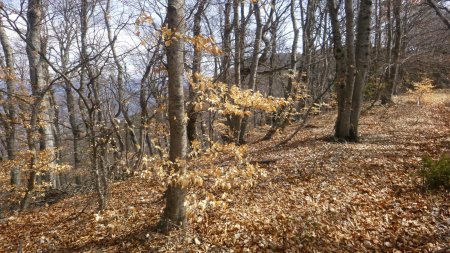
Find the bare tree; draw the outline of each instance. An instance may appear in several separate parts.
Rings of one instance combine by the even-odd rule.
[[[341,113],[338,117],[336,124],[335,132],[335,136],[337,139],[344,140],[348,139],[349,135],[350,127],[350,121],[352,105],[352,96],[356,70],[355,61],[354,29],[353,0],[345,0],[345,10],[346,44],[346,70],[345,87],[339,87],[343,89],[337,93],[339,102],[338,103],[342,108]]]
[[[290,66],[292,73],[292,74],[289,78],[289,79],[285,95],[285,99],[286,98],[292,93],[293,86],[294,81],[295,83],[295,79],[294,75],[296,75],[298,62],[297,61],[297,53],[298,41],[300,32],[300,28],[298,26],[296,17],[295,12],[295,0],[291,0],[290,7],[290,15],[294,33],[290,56]]]
[[[7,95],[8,99],[7,104],[7,115],[0,118],[4,123],[6,130],[6,146],[8,158],[10,160],[14,160],[16,155],[16,103],[14,97],[17,87],[17,81],[15,73],[14,59],[13,54],[13,50],[10,44],[9,39],[5,31],[4,25],[2,20],[0,17],[0,42],[2,46],[5,58],[5,63],[4,70],[6,78],[7,90]],[[21,183],[20,172],[20,168],[13,168],[11,171],[11,184],[19,186]],[[4,4],[0,2],[0,6]]]
[[[433,0],[427,0],[428,5],[430,5],[435,11],[437,15],[448,28],[449,30],[450,28],[450,19],[448,16],[449,12],[450,13],[449,9],[446,8],[448,7],[441,7],[436,4]],[[447,14],[446,16],[441,9],[442,9],[446,10]]]
[[[194,102],[197,96],[195,91],[190,84],[189,95],[190,105],[188,108],[188,115],[189,119],[187,123],[187,134],[189,143],[197,139],[197,120],[199,112],[195,111],[193,102]],[[198,84],[199,80],[198,78],[198,74],[201,73],[201,67],[202,49],[197,46],[197,43],[194,47],[193,63],[192,70],[193,76],[192,74],[192,79],[194,84]],[[194,38],[201,34],[201,21],[205,8],[206,0],[199,0],[197,10],[194,16],[194,21],[193,34]]]
[[[350,138],[351,141],[359,141],[359,121],[363,99],[363,88],[366,81],[370,58],[370,40],[371,24],[372,4],[372,0],[360,0],[360,8],[357,21],[357,33],[355,47],[356,45],[355,59],[356,57],[356,75],[353,93],[351,121]]]
[[[42,7],[42,0],[31,0],[28,2],[27,19],[26,50],[29,63],[30,80],[33,98],[33,103],[31,107],[31,111],[28,135],[28,144],[30,152],[33,154],[29,162],[30,170],[30,176],[28,180],[27,191],[21,203],[21,208],[26,209],[29,205],[29,201],[34,187],[37,174],[35,166],[37,159],[38,146],[34,136],[38,131],[40,134],[40,149],[49,151],[51,157],[54,157],[54,142],[50,116],[48,111],[50,107],[47,91],[48,93],[50,86],[46,85],[44,79],[41,56],[40,54],[41,46]],[[52,185],[56,187],[56,179],[51,172],[50,177]]]
[[[184,166],[176,163],[180,160],[185,159],[187,146],[187,138],[185,118],[183,82],[183,76],[184,68],[183,59],[184,43],[182,38],[171,38],[171,43],[166,49],[168,75],[169,81],[168,85],[169,91],[169,105],[168,112],[170,131],[170,147],[169,156],[170,160],[174,165],[179,174],[184,174],[185,170]],[[186,223],[185,203],[186,190],[176,182],[172,182],[168,187],[165,193],[166,199],[166,206],[163,214],[161,218],[161,230],[167,231],[179,226],[184,226]],[[184,0],[168,0],[167,21],[168,28],[181,34],[185,33],[184,9],[185,5]]]
[[[71,45],[75,42],[76,30],[75,23],[77,19],[76,14],[74,11],[75,5],[72,1],[65,0],[61,1],[54,7],[58,13],[62,18],[62,22],[55,22],[53,19],[49,21],[58,44],[59,54],[61,65],[61,70],[64,74],[70,69],[70,55]],[[81,161],[79,148],[81,136],[81,131],[76,108],[76,98],[74,94],[71,82],[65,79],[63,87],[66,95],[66,102],[69,119],[69,122],[72,134],[73,160],[73,166],[75,170],[79,170]],[[77,184],[81,184],[81,178],[76,175],[75,180]],[[73,76],[72,75],[68,75],[69,79]]]
[[[229,72],[231,53],[231,37],[232,29],[230,17],[231,15],[232,4],[232,0],[228,0],[225,4],[224,15],[224,26],[222,42],[224,54],[223,53],[222,61],[221,80],[225,83],[229,82]]]
[[[401,7],[402,5],[401,0],[394,0],[393,7],[393,11],[395,23],[395,38],[393,52],[392,51],[393,57],[393,69],[392,76],[390,79],[390,88],[391,86],[390,95],[390,101],[395,93],[396,93],[396,89],[398,85],[399,79],[400,58],[401,50],[402,36],[402,32]]]
[[[342,40],[338,15],[338,7],[334,0],[328,0],[328,9],[329,9],[332,28],[333,39],[335,60],[336,71],[335,84],[336,89],[338,98],[338,112],[336,124],[336,128],[338,128],[340,122],[344,120],[344,99],[342,99],[345,95],[345,68],[346,64],[345,53],[342,43]],[[334,134],[338,133],[341,134],[341,129],[336,129]],[[343,133],[344,136],[347,133]]]
[[[235,42],[234,49],[235,49],[234,56],[234,82],[237,87],[241,88],[242,85],[241,80],[241,68],[242,54],[241,50],[242,50],[243,31],[243,25],[239,23],[239,19],[240,11],[239,13],[240,6],[238,0],[233,0],[233,22]],[[239,137],[241,136],[240,130],[241,130],[242,117],[238,116],[232,116],[229,121],[230,127],[235,143],[240,143]]]
[[[253,2],[253,9],[256,22],[256,32],[254,41],[253,46],[252,61],[251,59],[250,74],[247,88],[256,91],[256,81],[259,62],[260,56],[260,45],[263,33],[263,27],[261,15],[261,11],[258,2]],[[246,142],[245,137],[248,121],[249,116],[245,116],[242,118],[241,127],[240,125],[238,144],[242,144]]]

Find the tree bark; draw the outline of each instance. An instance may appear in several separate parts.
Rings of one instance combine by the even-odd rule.
[[[185,159],[187,144],[183,87],[183,62],[184,42],[182,38],[177,38],[176,40],[172,39],[171,44],[166,48],[169,94],[169,104],[168,112],[170,132],[170,146],[169,155],[170,161],[175,164],[176,171],[180,174],[186,173],[183,165],[177,164],[177,161]],[[186,225],[186,218],[184,200],[185,202],[186,191],[183,187],[175,182],[171,182],[165,194],[166,200],[166,206],[160,224],[162,231],[168,231],[177,227],[181,227]],[[168,0],[167,21],[169,29],[179,32],[181,34],[185,33],[184,7],[185,5],[184,0]]]
[[[0,42],[2,46],[6,64],[6,68],[5,72],[6,76],[7,93],[7,113],[6,136],[6,146],[8,158],[10,160],[14,160],[16,155],[16,107],[14,99],[14,94],[17,88],[17,79],[16,79],[14,62],[13,51],[9,41],[9,39],[5,31],[4,25],[0,16]],[[12,185],[20,186],[21,182],[20,173],[20,168],[13,168],[11,171],[11,181],[10,181]]]
[[[328,0],[328,7],[330,15],[332,30],[334,50],[336,75],[335,73],[335,84],[338,100],[338,113],[336,123],[335,135],[341,131],[338,127],[343,117],[344,109],[344,100],[341,98],[344,96],[345,86],[345,68],[346,62],[344,49],[342,43],[342,38],[340,30],[340,26],[338,14],[338,7],[336,4],[335,0]]]
[[[231,9],[232,5],[231,0],[227,0],[225,4],[224,16],[225,20],[224,26],[223,41],[223,51],[224,53],[222,59],[222,71],[221,78],[222,82],[229,84],[230,82],[228,74],[229,73],[231,50],[231,34],[232,30],[230,17],[231,15]]]
[[[356,64],[357,72],[355,80],[352,103],[352,111],[351,120],[350,139],[352,141],[359,141],[359,134],[358,130],[360,113],[363,100],[363,90],[370,59],[370,40],[371,24],[372,4],[372,0],[360,0],[360,9],[357,23],[356,52],[355,51],[356,59]]]
[[[28,3],[27,22],[28,20],[27,45],[26,49],[30,70],[30,81],[32,89],[33,98],[40,101],[42,103],[34,105],[43,109],[37,109],[41,116],[39,125],[41,134],[40,138],[41,150],[49,150],[51,158],[55,157],[54,148],[54,138],[52,129],[50,108],[51,109],[48,92],[45,81],[43,66],[39,51],[42,51],[41,37],[42,15],[42,4],[41,0],[30,0]],[[51,186],[56,187],[55,177],[50,172]]]
[[[273,21],[270,31],[271,33],[271,37],[270,41],[271,45],[270,60],[269,58],[270,69],[274,69],[276,66],[275,60],[276,62],[277,52],[277,33],[278,25],[279,21],[278,16],[274,22]],[[273,87],[275,79],[274,76],[275,73],[271,72],[269,79],[268,96],[272,96],[273,94]],[[276,0],[272,0],[272,4],[274,9],[276,8]],[[270,117],[270,124],[274,123],[273,122],[272,117]],[[291,2],[295,3],[295,1],[291,0]],[[297,36],[297,41],[298,39],[298,34]],[[295,45],[295,49],[296,51],[296,47]]]
[[[293,28],[294,34],[293,40],[291,48],[290,61],[290,66],[292,73],[289,77],[287,88],[285,92],[284,96],[286,99],[290,96],[293,91],[293,84],[295,81],[295,77],[297,70],[297,52],[298,42],[300,30],[298,26],[295,14],[295,0],[291,0],[290,7],[290,17]]]
[[[195,111],[194,103],[197,97],[197,93],[195,89],[194,90],[191,84],[189,87],[189,97],[190,103],[188,109],[188,116],[189,118],[187,124],[187,134],[189,142],[190,143],[197,139],[197,121],[199,112]],[[193,58],[192,77],[194,84],[198,84],[200,80],[198,80],[198,76],[201,72],[201,61],[202,55],[201,48],[199,48],[195,45]],[[205,8],[206,0],[199,0],[198,7],[196,12],[194,15],[194,21],[193,34],[194,38],[201,34],[201,18],[203,14]]]
[[[307,0],[306,12],[303,11],[302,1],[300,1],[301,15],[303,22],[302,21],[303,35],[302,37],[303,41],[303,59],[300,71],[298,72],[299,77],[298,79],[305,82],[313,98],[314,98],[314,89],[312,79],[312,54],[313,54],[312,50],[314,41],[313,32],[314,27],[315,23],[315,18],[316,0]],[[303,73],[306,69],[306,75],[303,81]]]
[[[41,49],[42,4],[41,0],[28,0],[27,19],[26,51],[29,63],[29,71],[32,93],[34,101],[31,106],[31,111],[29,127],[27,131],[27,137],[28,147],[32,155],[31,156],[29,164],[30,175],[28,181],[27,190],[24,197],[21,202],[21,210],[28,208],[35,183],[37,173],[35,165],[38,158],[37,154],[38,150],[38,142],[34,139],[37,132],[41,133],[39,140],[41,150],[49,149],[50,160],[54,159],[54,146],[52,129],[50,115],[49,111],[50,107],[49,100],[47,94],[48,88],[45,84],[41,58],[39,52]],[[56,188],[56,181],[52,179],[51,185]]]
[[[336,122],[335,137],[340,140],[347,140],[349,136],[350,126],[350,120],[351,116],[353,88],[355,80],[355,73],[356,69],[355,62],[355,55],[354,32],[354,25],[353,4],[353,0],[345,0],[345,15],[346,24],[345,22],[346,32],[346,71],[345,86],[342,91],[343,92],[338,92],[338,100],[340,100],[339,104],[343,107],[341,111],[341,114],[338,118],[339,121]]]
[[[391,13],[392,11],[392,0],[387,0],[386,21],[387,19],[386,28],[386,52],[385,61],[387,65],[386,71],[384,74],[384,78],[385,86],[382,93],[381,99],[381,103],[383,104],[390,103],[391,101],[391,89],[392,85],[391,80],[391,76],[392,66],[391,68],[392,58],[392,23]]]
[[[243,39],[242,32],[244,26],[239,24],[239,0],[233,0],[233,15],[234,13],[233,21],[235,42],[234,49],[235,47],[234,58],[234,81],[236,86],[242,89],[241,80],[241,65],[242,55],[241,51],[242,47],[241,40]],[[232,115],[230,121],[230,127],[235,143],[238,144],[240,143],[240,139],[239,141],[241,127],[242,117],[237,115]]]
[[[72,139],[73,159],[73,165],[75,170],[79,169],[81,161],[79,149],[80,132],[80,128],[77,121],[76,110],[75,97],[73,93],[71,84],[68,80],[64,80],[64,89],[66,96],[66,101],[69,119],[73,140]],[[73,36],[70,31],[66,30],[66,35],[65,44],[62,39],[60,42],[60,48],[61,66],[64,73],[68,70],[69,62],[69,49],[70,45],[73,40]],[[77,175],[75,178],[76,184],[81,184],[81,178]]]
[[[402,31],[401,8],[401,0],[394,0],[393,7],[393,11],[396,28],[395,26],[395,38],[393,52],[392,51],[393,57],[393,74],[390,81],[392,83],[391,85],[390,96],[390,100],[392,100],[392,96],[395,95],[398,84],[399,75],[400,59],[401,48],[402,38]]]
[[[381,31],[381,11],[382,9],[381,4],[381,0],[375,0],[375,5],[374,9],[375,13],[375,28],[374,49],[374,63],[373,74],[377,77],[379,74],[380,52],[381,50],[381,38],[382,40]]]

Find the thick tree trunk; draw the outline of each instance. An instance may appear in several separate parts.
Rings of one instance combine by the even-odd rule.
[[[342,108],[340,117],[338,117],[339,121],[336,122],[335,137],[340,140],[344,140],[348,139],[349,135],[350,127],[350,121],[352,105],[352,98],[353,88],[355,80],[355,70],[356,72],[355,60],[354,30],[353,0],[345,0],[346,26],[346,67],[347,67],[346,71],[345,86],[342,92],[338,92],[339,98],[338,96],[339,104],[344,108]]]
[[[183,87],[183,66],[184,43],[183,39],[179,38],[175,40],[172,39],[171,44],[166,48],[169,83],[169,105],[168,112],[170,131],[170,143],[169,158],[174,164],[178,173],[184,174],[185,169],[182,165],[176,164],[178,160],[185,160],[187,144],[187,135],[186,131]],[[186,190],[180,185],[173,181],[166,191],[166,206],[160,223],[162,231],[167,231],[180,226],[185,226],[186,222],[186,218],[184,202],[186,194]],[[175,30],[181,34],[185,34],[185,25],[184,0],[168,0],[167,21],[169,29]]]
[[[17,81],[15,73],[15,68],[14,64],[13,51],[9,41],[9,39],[5,31],[4,25],[0,17],[0,42],[2,46],[6,64],[6,68],[5,73],[6,73],[7,97],[7,114],[8,122],[6,126],[6,146],[8,158],[10,160],[14,160],[16,153],[16,128],[15,124],[16,120],[16,107],[14,99],[14,94],[17,88]],[[11,184],[18,186],[21,184],[20,172],[20,168],[13,168],[11,171]]]
[[[352,110],[351,121],[350,140],[355,141],[359,141],[359,135],[358,130],[359,120],[363,98],[363,90],[370,59],[370,42],[371,22],[372,4],[372,0],[360,0],[360,9],[358,17],[356,44],[356,65],[357,71],[353,93]]]
[[[50,107],[48,96],[46,94],[48,88],[45,84],[41,58],[39,52],[41,49],[42,4],[41,0],[30,0],[28,3],[27,15],[28,27],[26,39],[26,51],[29,63],[29,70],[32,93],[34,100],[31,106],[31,113],[29,127],[27,131],[27,140],[29,149],[32,155],[31,156],[29,164],[30,176],[28,180],[27,190],[21,204],[21,209],[24,210],[29,206],[31,197],[33,192],[37,173],[35,166],[37,160],[38,142],[34,139],[37,132],[41,134],[39,142],[41,150],[49,149],[50,159],[54,159],[54,143],[50,115],[48,111]],[[51,183],[53,187],[56,187],[56,181],[52,179]]]
[[[41,145],[40,150],[49,150],[51,157],[54,157],[54,140],[52,128],[50,108],[51,109],[49,98],[46,87],[42,62],[39,52],[42,48],[41,41],[42,11],[42,4],[41,0],[30,0],[28,3],[28,8],[27,17],[28,21],[27,44],[26,50],[29,62],[30,72],[30,81],[34,98],[42,102],[39,104],[34,104],[39,108],[44,108],[42,109],[38,109],[40,116],[39,122],[41,135],[40,140]],[[50,172],[51,185],[56,188],[55,176]]]
[[[337,94],[338,100],[338,117],[337,115],[335,134],[340,132],[340,123],[343,117],[344,109],[344,100],[343,100],[345,88],[345,68],[346,62],[344,49],[342,43],[342,38],[340,30],[340,25],[338,15],[338,6],[336,6],[336,2],[333,0],[328,0],[328,7],[331,21],[333,38],[336,74],[335,79],[335,86]]]

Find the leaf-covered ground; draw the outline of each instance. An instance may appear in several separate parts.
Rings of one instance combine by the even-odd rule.
[[[450,91],[442,91],[426,96],[423,106],[416,106],[411,96],[401,96],[395,105],[388,107],[377,106],[362,116],[361,131],[363,137],[361,143],[337,143],[326,141],[332,132],[335,113],[331,112],[312,118],[309,125],[284,146],[275,146],[297,128],[296,124],[276,135],[274,140],[249,145],[249,161],[259,162],[265,175],[257,178],[252,187],[233,187],[218,197],[228,206],[219,205],[194,212],[187,230],[175,231],[168,235],[155,232],[154,226],[157,222],[164,203],[159,201],[163,189],[159,182],[138,178],[116,183],[112,186],[110,208],[107,213],[98,215],[95,210],[95,195],[76,196],[47,207],[38,208],[0,221],[0,252],[16,252],[19,246],[26,252],[366,252],[370,251],[399,252],[448,252],[450,243],[450,200],[448,191],[428,192],[421,189],[421,179],[416,175],[423,155],[438,157],[441,153],[450,151]],[[253,139],[259,139],[265,132],[254,133]]]

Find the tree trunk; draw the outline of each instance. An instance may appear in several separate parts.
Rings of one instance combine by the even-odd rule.
[[[278,24],[279,20],[277,19],[272,25],[270,30],[271,34],[271,40],[270,38],[271,48],[270,57],[269,61],[270,69],[272,70],[276,67],[276,63],[275,63],[277,55],[277,34]],[[273,96],[273,87],[275,79],[274,77],[275,73],[271,73],[269,79],[269,84],[267,96]],[[276,5],[276,0],[272,0],[272,3],[274,10]],[[270,124],[272,124],[272,117],[270,117]],[[295,3],[295,1],[293,0],[291,1]],[[297,39],[298,41],[298,37],[297,35]]]
[[[239,0],[233,0],[233,15],[234,13],[233,21],[234,31],[235,43],[234,48],[235,46],[234,73],[234,82],[237,87],[242,88],[241,81],[241,64],[242,56],[241,51],[242,47],[241,42],[243,30],[243,26],[240,27],[239,18]],[[240,139],[239,141],[241,127],[242,117],[236,115],[232,115],[230,121],[230,127],[234,140],[236,144],[240,143]]]
[[[391,91],[392,83],[390,82],[391,78],[391,74],[392,68],[391,69],[392,55],[392,25],[391,12],[392,0],[387,0],[387,4],[386,17],[387,21],[386,26],[386,52],[385,61],[387,65],[387,67],[384,74],[384,78],[385,86],[382,93],[381,100],[382,104],[390,103],[391,101]]]
[[[263,27],[260,9],[257,2],[253,3],[254,8],[254,12],[256,23],[256,32],[253,51],[251,64],[250,69],[250,75],[248,84],[247,88],[256,91],[256,82],[258,65],[259,63],[260,45],[262,37]],[[246,142],[245,137],[249,116],[244,116],[242,120],[239,136],[238,144],[242,144]]]
[[[52,110],[53,108],[53,113],[51,116],[51,120],[52,133],[54,137],[55,159],[55,163],[60,163],[62,158],[61,149],[62,148],[61,137],[62,136],[61,131],[59,113],[59,108],[56,101],[55,92],[53,88],[52,87],[49,91],[49,100]],[[59,172],[51,172],[50,175],[52,179],[52,182],[54,182],[54,188],[59,189],[61,188],[61,180],[62,174]]]
[[[101,211],[107,209],[108,197],[108,183],[106,169],[102,161],[104,148],[105,134],[103,114],[101,107],[100,95],[98,79],[99,75],[93,65],[90,65],[87,40],[88,30],[88,11],[90,2],[87,0],[81,0],[80,22],[81,38],[81,56],[80,86],[79,93],[81,99],[83,95],[84,86],[85,84],[89,91],[88,99],[83,97],[84,109],[81,105],[80,108],[81,113],[85,109],[87,113],[86,126],[86,130],[90,146],[92,150],[90,158],[91,158],[91,168],[95,178],[97,197],[98,195],[98,209]]]
[[[335,84],[338,100],[338,117],[337,115],[335,134],[340,133],[339,125],[343,117],[344,109],[344,100],[343,100],[345,88],[345,68],[346,62],[345,55],[342,43],[342,38],[340,30],[340,26],[338,14],[338,9],[339,9],[334,0],[328,0],[328,7],[331,21],[333,38],[336,74],[335,75]]]
[[[42,48],[41,41],[42,11],[42,4],[41,0],[30,0],[28,3],[28,8],[27,17],[28,21],[27,44],[26,50],[30,68],[30,81],[34,98],[41,101],[41,103],[34,105],[42,109],[37,109],[41,117],[39,121],[41,136],[40,135],[41,150],[49,150],[52,158],[54,157],[54,140],[51,121],[50,104],[47,87],[46,87],[42,62],[39,52]],[[51,185],[56,188],[54,177],[50,172]]]
[[[347,140],[349,136],[350,127],[350,123],[352,104],[352,98],[353,88],[355,80],[355,58],[354,31],[353,0],[345,0],[346,26],[346,67],[347,67],[346,71],[345,86],[342,92],[338,92],[338,100],[340,100],[339,104],[343,107],[341,111],[341,116],[337,118],[340,120],[336,122],[335,137],[340,140]]]
[[[298,42],[300,30],[298,27],[296,18],[295,13],[295,0],[291,0],[290,7],[290,15],[292,26],[293,26],[294,36],[291,48],[290,61],[290,67],[292,71],[292,75],[289,76],[288,84],[284,96],[286,99],[290,96],[293,91],[293,84],[295,81],[295,77],[297,70],[297,52]]]
[[[231,12],[231,0],[227,0],[225,4],[224,16],[225,20],[224,26],[223,41],[223,51],[224,53],[222,59],[222,71],[221,78],[222,82],[226,83],[230,82],[228,74],[228,70],[230,66],[231,46],[231,29],[232,31],[230,18]]]
[[[31,114],[29,128],[27,131],[27,140],[30,153],[32,153],[29,164],[30,176],[28,180],[27,190],[21,204],[21,210],[28,208],[35,183],[37,172],[35,166],[37,160],[38,142],[34,139],[37,132],[41,133],[39,140],[41,150],[49,149],[50,159],[54,159],[54,147],[51,122],[49,110],[50,106],[47,94],[48,89],[45,85],[41,58],[39,52],[41,49],[41,35],[42,13],[42,5],[41,0],[30,0],[28,3],[27,15],[28,27],[26,38],[26,51],[29,63],[29,70],[32,93],[34,100],[31,106]],[[56,181],[52,179],[51,185],[56,188]]]
[[[402,31],[401,8],[401,0],[394,0],[393,7],[393,11],[396,28],[395,26],[395,38],[393,52],[392,51],[393,57],[393,74],[390,81],[392,83],[391,85],[390,96],[390,100],[392,100],[392,96],[395,95],[397,86],[398,84],[400,61],[400,57],[402,38]]]
[[[310,93],[314,100],[314,89],[312,79],[312,52],[314,40],[313,35],[313,31],[315,23],[315,19],[316,0],[307,0],[306,12],[304,14],[302,13],[302,20],[304,20],[303,25],[303,59],[301,68],[299,74],[298,72],[299,77],[298,79],[305,82],[308,88]],[[304,76],[303,75],[303,71],[306,71],[306,75],[304,80],[302,80]],[[303,13],[302,1],[300,1],[301,6],[301,11]]]
[[[350,140],[355,141],[359,141],[359,135],[358,130],[359,120],[363,98],[363,90],[370,59],[370,40],[371,22],[372,0],[360,0],[360,9],[358,17],[356,44],[356,65],[357,71],[353,94],[351,122],[350,136]]]
[[[66,96],[66,101],[69,119],[69,122],[71,129],[73,140],[72,139],[73,159],[73,165],[76,172],[79,169],[81,161],[79,150],[80,130],[79,126],[77,122],[76,111],[75,98],[72,90],[71,83],[65,79],[64,84],[64,88]],[[66,72],[68,70],[69,62],[69,52],[68,48],[69,44],[60,45],[61,51],[61,63],[63,72]],[[75,183],[79,185],[81,184],[81,178],[77,175],[75,178]]]
[[[17,80],[15,74],[15,68],[14,64],[13,51],[9,41],[9,39],[5,31],[4,25],[0,17],[0,42],[2,46],[4,54],[6,64],[6,68],[5,73],[6,73],[7,97],[8,102],[7,105],[7,112],[8,124],[4,127],[6,127],[6,146],[8,158],[10,160],[14,160],[16,153],[16,128],[15,124],[16,120],[16,108],[14,98],[14,94],[17,88]],[[20,186],[21,182],[20,173],[20,168],[13,168],[11,171],[11,184],[13,185]]]
[[[187,134],[189,142],[190,143],[197,139],[197,120],[199,112],[195,111],[194,103],[197,97],[197,92],[190,84],[189,89],[189,97],[190,103],[188,109],[188,116],[189,118],[187,124]],[[199,48],[195,45],[193,58],[192,77],[194,84],[198,84],[199,80],[197,74],[201,74],[201,61],[202,55],[201,48]],[[194,21],[193,34],[194,38],[201,34],[201,18],[203,14],[205,8],[206,0],[199,0],[197,11],[194,15]]]
[[[381,4],[381,0],[375,0],[375,5],[374,9],[375,13],[375,29],[374,50],[374,63],[373,74],[374,74],[376,78],[379,74],[380,53],[381,49],[381,33],[381,11],[382,9]]]
[[[166,48],[169,93],[169,104],[168,112],[170,132],[170,144],[169,157],[171,162],[175,163],[176,171],[181,174],[185,174],[185,169],[182,165],[176,164],[178,160],[185,160],[187,144],[187,135],[186,131],[183,87],[183,66],[184,42],[180,37],[176,40],[172,39],[171,44]],[[186,218],[184,202],[185,201],[186,191],[183,187],[175,182],[172,182],[166,191],[166,206],[160,223],[162,231],[168,231],[176,227],[185,226],[186,222]],[[184,0],[168,0],[167,21],[169,29],[175,30],[183,35],[185,32],[185,17],[184,9],[185,5]]]

